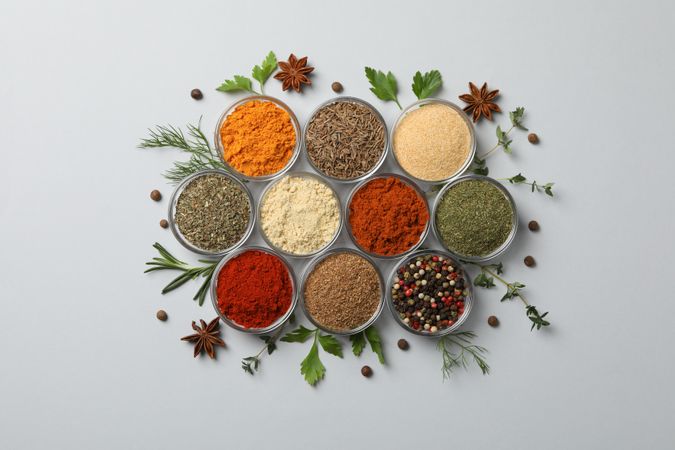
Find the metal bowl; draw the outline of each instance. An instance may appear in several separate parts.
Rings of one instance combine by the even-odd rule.
[[[226,167],[238,176],[249,181],[269,181],[281,176],[293,165],[299,156],[301,145],[301,131],[298,119],[292,110],[283,102],[273,97],[261,95],[253,95],[244,98],[230,105],[221,115],[218,121],[214,134],[214,142],[220,156],[221,160]],[[237,107],[251,101],[260,101],[269,102],[274,104],[288,113],[295,131],[295,145],[291,157],[285,166],[279,171],[273,174],[258,176],[251,176],[243,174],[230,165],[224,158],[224,151],[220,135],[220,129],[227,118]]]
[[[168,212],[168,219],[171,231],[181,245],[189,250],[199,254],[216,258],[221,257],[242,245],[249,237],[253,231],[256,216],[255,211],[255,204],[250,190],[238,179],[231,174],[219,169],[208,169],[194,173],[183,180],[175,189],[170,198]],[[184,236],[177,225],[175,219],[175,211],[178,200],[183,191],[191,182],[200,177],[213,174],[220,175],[235,183],[248,197],[250,208],[247,228],[239,240],[231,246],[223,250],[217,252],[213,252],[206,250],[200,248],[188,241]]]
[[[305,315],[313,325],[325,332],[337,335],[347,336],[357,334],[365,330],[379,318],[384,306],[384,298],[385,286],[379,269],[376,263],[364,253],[354,249],[346,248],[335,248],[327,251],[318,256],[309,262],[303,274],[301,286],[299,295],[301,307]],[[316,266],[330,256],[343,253],[350,253],[358,256],[369,262],[373,267],[378,277],[381,295],[379,304],[377,309],[368,321],[356,328],[351,330],[335,330],[327,327],[316,321],[309,312],[306,307],[304,294],[307,280],[309,276],[314,270]]]
[[[250,246],[241,248],[233,252],[221,260],[214,270],[210,285],[210,294],[213,307],[218,315],[224,323],[234,329],[248,334],[259,335],[268,334],[280,328],[291,316],[297,304],[297,286],[294,273],[292,268],[284,258],[274,250],[256,246]],[[233,321],[223,314],[218,306],[217,286],[219,273],[226,264],[234,258],[248,251],[258,251],[272,255],[278,258],[284,265],[288,272],[292,287],[291,304],[286,313],[279,318],[271,325],[265,328],[247,328]],[[244,280],[248,283],[251,280]]]
[[[393,269],[389,278],[387,288],[387,304],[395,320],[398,324],[409,332],[418,335],[428,337],[437,337],[449,334],[457,330],[467,319],[473,307],[473,290],[471,280],[463,265],[459,262],[450,254],[446,252],[433,249],[418,250],[406,256],[399,261]],[[424,255],[435,255],[450,259],[455,270],[460,270],[463,274],[465,281],[465,289],[469,293],[465,296],[464,307],[464,312],[452,326],[446,328],[433,333],[425,330],[416,330],[405,323],[400,316],[393,303],[392,292],[394,283],[394,279],[397,275],[397,270],[402,266],[407,265],[418,257]]]

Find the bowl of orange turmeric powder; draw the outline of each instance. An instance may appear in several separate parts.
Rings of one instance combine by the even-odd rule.
[[[297,159],[299,152],[300,125],[294,113],[286,104],[272,97],[256,95],[237,101],[224,111],[217,123],[214,141],[224,164],[241,177],[253,181],[268,181],[281,175],[289,169]]]

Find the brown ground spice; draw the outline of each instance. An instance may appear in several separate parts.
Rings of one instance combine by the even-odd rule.
[[[305,308],[314,320],[324,327],[336,331],[347,331],[355,329],[367,322],[375,313],[380,305],[381,297],[381,289],[379,277],[374,267],[369,261],[354,253],[345,252],[331,255],[316,265],[306,280],[304,291]]]

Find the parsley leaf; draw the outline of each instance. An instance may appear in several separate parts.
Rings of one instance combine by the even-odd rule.
[[[318,347],[316,338],[315,338],[307,356],[301,363],[301,373],[309,384],[313,386],[324,377],[326,370],[319,357]]]
[[[316,330],[311,330],[301,325],[296,329],[288,333],[283,337],[282,336],[281,341],[286,342],[298,342],[302,343],[306,342],[308,338],[314,334]]]
[[[380,336],[375,326],[371,326],[366,329],[364,333],[367,339],[370,344],[372,351],[377,354],[379,362],[384,365],[385,361]]]
[[[422,75],[420,71],[416,72],[413,78],[412,90],[418,99],[421,100],[431,96],[442,86],[442,78],[440,72],[437,70],[432,70]]]
[[[381,71],[369,67],[365,67],[365,74],[372,87],[370,88],[371,92],[377,96],[380,99],[384,101],[394,101],[401,110],[402,108],[397,98],[397,91],[398,91],[396,78],[394,76],[390,71],[386,75]]]
[[[350,340],[352,345],[352,350],[353,354],[357,357],[361,355],[366,345],[365,333],[361,332],[350,336]]]
[[[252,70],[252,77],[259,82],[260,86],[261,92],[263,92],[263,85],[271,75],[277,68],[277,59],[273,51],[270,51],[269,53],[260,65],[256,65]]]
[[[237,91],[241,90],[253,93],[258,93],[253,90],[251,81],[249,78],[239,75],[234,75],[233,80],[225,80],[216,90],[223,92],[228,92]]]
[[[334,336],[330,335],[326,335],[318,334],[318,340],[323,350],[330,354],[337,356],[341,358],[343,357],[342,349],[342,345]]]

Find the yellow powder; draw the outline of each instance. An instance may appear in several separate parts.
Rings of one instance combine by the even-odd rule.
[[[414,177],[427,181],[440,181],[451,177],[457,173],[469,158],[471,146],[471,135],[467,124],[457,111],[446,105],[438,103],[432,103],[418,108],[406,114],[399,123],[394,132],[393,141],[393,148],[396,158],[403,169]]]
[[[265,194],[261,202],[260,208],[261,228],[268,240],[275,246],[289,253],[300,255],[312,253],[326,246],[334,237],[338,229],[340,218],[339,204],[331,188],[325,184],[313,178],[297,176],[285,176],[270,188]]]

